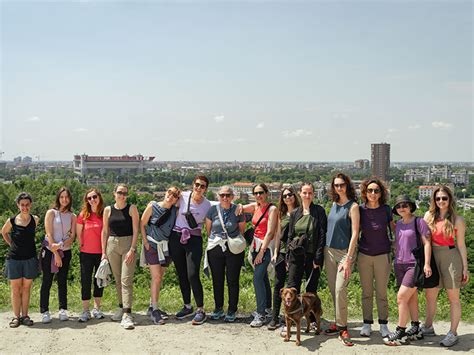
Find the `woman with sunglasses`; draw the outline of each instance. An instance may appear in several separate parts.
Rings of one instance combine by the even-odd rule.
[[[386,345],[395,346],[406,344],[410,341],[424,338],[419,324],[418,298],[417,289],[415,285],[415,269],[416,261],[412,251],[419,245],[418,234],[421,238],[425,255],[424,273],[427,278],[431,276],[432,271],[430,265],[431,254],[430,231],[425,221],[421,218],[417,218],[413,213],[416,209],[415,203],[411,201],[407,195],[401,195],[396,198],[394,207],[391,211],[402,218],[396,223],[395,230],[395,258],[394,267],[398,290],[397,299],[399,314],[398,325],[395,331],[382,339]],[[405,330],[409,317],[411,320],[411,329]]]
[[[355,256],[358,238],[360,218],[359,207],[356,201],[356,196],[355,189],[349,177],[342,173],[338,173],[332,178],[330,193],[333,203],[328,216],[328,225],[324,251],[326,271],[329,287],[333,301],[335,312],[335,323],[325,330],[325,335],[334,335],[339,334],[339,338],[345,346],[354,346],[347,329],[348,311],[348,292],[347,287],[349,282]]]
[[[278,215],[276,207],[268,201],[268,187],[263,183],[253,186],[252,193],[255,198],[256,202],[248,204],[239,209],[238,214],[242,210],[243,212],[253,214],[252,223],[254,227],[254,231],[253,240],[250,246],[250,250],[254,269],[254,273],[253,282],[255,291],[257,310],[253,314],[254,318],[250,324],[251,327],[260,327],[264,325],[267,317],[272,314],[271,307],[272,297],[270,283],[268,275],[268,266],[271,260],[271,255],[269,246],[274,236],[277,226]]]
[[[175,225],[169,239],[169,246],[171,258],[175,265],[176,271],[178,277],[184,305],[182,309],[176,313],[176,318],[181,319],[193,316],[192,325],[198,325],[203,324],[207,319],[204,309],[204,302],[203,289],[200,277],[200,267],[203,254],[202,227],[211,204],[205,197],[209,182],[208,177],[199,175],[194,178],[192,191],[187,191],[182,193],[178,201],[179,207],[178,213]],[[197,308],[195,315],[191,303],[191,288],[194,296]]]
[[[42,244],[41,263],[43,276],[40,293],[40,310],[42,314],[42,323],[50,323],[51,319],[49,308],[49,304],[50,292],[53,281],[54,275],[57,274],[59,309],[59,320],[66,321],[69,319],[67,312],[67,277],[72,255],[71,249],[76,233],[76,217],[72,210],[72,196],[70,190],[63,186],[58,192],[52,209],[48,210],[45,216],[45,225],[46,237]]]
[[[380,326],[380,333],[383,338],[389,335],[388,322],[388,305],[387,292],[389,277],[391,270],[391,265],[390,256],[392,243],[391,239],[392,217],[391,209],[386,203],[388,196],[388,192],[383,182],[379,179],[375,177],[363,181],[360,187],[363,204],[360,207],[360,226],[361,234],[359,242],[358,267],[362,289],[363,326],[360,332],[360,336],[370,337],[372,329],[373,317],[374,281],[375,283],[375,288],[378,318],[378,322]]]
[[[84,196],[82,209],[77,219],[76,232],[80,247],[81,292],[83,311],[79,318],[79,322],[87,322],[90,318],[101,319],[105,317],[100,309],[101,301],[103,294],[103,288],[99,287],[94,276],[101,262],[102,251],[101,240],[103,221],[103,215],[104,205],[101,193],[97,189],[93,188],[87,191]],[[89,307],[91,296],[91,283],[95,284],[93,293],[94,299],[94,307],[91,314]]]
[[[38,260],[36,255],[35,234],[39,219],[37,216],[30,214],[32,203],[32,198],[30,194],[23,192],[16,197],[15,201],[19,210],[18,214],[8,219],[2,227],[2,234],[3,238],[10,248],[6,258],[5,272],[6,276],[10,281],[11,295],[11,300],[14,317],[8,325],[12,328],[16,328],[21,324],[32,327],[33,323],[28,314],[30,299],[30,293],[33,280],[38,274]]]
[[[228,238],[233,238],[243,235],[245,228],[244,214],[236,215],[237,206],[232,201],[234,194],[230,186],[222,186],[219,190],[218,194],[219,198],[219,204],[211,207],[208,212],[206,218],[206,227],[208,238],[207,256],[212,276],[213,289],[214,293],[215,308],[213,312],[210,316],[214,321],[224,317],[225,322],[235,322],[239,296],[239,281],[241,268],[243,264],[245,250],[235,255],[230,249]],[[223,306],[224,304],[224,281],[227,277],[228,295],[228,302],[229,302],[227,314],[224,314]]]
[[[456,204],[451,190],[447,187],[443,185],[439,185],[433,192],[429,208],[424,217],[431,231],[432,237],[432,251],[440,277],[439,284],[437,288],[425,288],[426,296],[426,320],[422,329],[423,335],[435,335],[434,329],[432,324],[436,311],[437,296],[441,288],[445,288],[450,302],[450,317],[451,323],[450,330],[442,341],[441,339],[440,345],[450,347],[458,342],[457,330],[461,316],[460,288],[467,284],[469,280],[467,253],[465,242],[465,234],[466,228],[464,218],[456,214]]]
[[[133,282],[135,267],[136,266],[135,257],[139,228],[139,216],[137,208],[135,205],[127,203],[128,186],[124,184],[117,184],[114,190],[114,194],[115,204],[108,206],[104,209],[103,218],[102,247],[102,259],[107,258],[109,262],[115,281],[118,300],[119,308],[111,318],[114,321],[121,321],[121,326],[125,329],[134,329],[134,323],[131,315],[133,299]]]
[[[272,257],[272,261],[275,265],[275,278],[273,294],[273,309],[272,318],[268,326],[268,330],[275,330],[280,324],[280,315],[281,301],[280,291],[284,286],[287,274],[286,253],[287,252],[286,241],[283,237],[288,234],[287,232],[290,215],[294,209],[300,206],[300,202],[293,187],[289,186],[281,190],[278,207],[278,214],[277,231],[275,238],[274,252]]]
[[[159,202],[153,201],[148,204],[141,218],[141,231],[146,263],[149,267],[151,276],[151,304],[150,317],[154,324],[163,324],[168,317],[166,313],[158,308],[158,303],[161,284],[165,272],[171,261],[168,244],[170,235],[175,223],[177,215],[177,209],[176,204],[180,196],[180,191],[177,187],[173,186],[167,190],[163,201]]]

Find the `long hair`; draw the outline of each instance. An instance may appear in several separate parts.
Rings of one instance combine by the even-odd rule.
[[[444,192],[448,195],[449,201],[448,207],[448,211],[444,220],[443,232],[446,237],[453,236],[454,232],[454,228],[456,219],[456,208],[454,197],[451,191],[446,185],[440,185],[435,188],[431,197],[429,209],[427,219],[427,223],[431,231],[434,232],[436,231],[436,222],[440,217],[440,210],[436,204],[436,197],[439,192]]]
[[[284,202],[283,195],[284,192],[287,191],[291,192],[294,196],[294,206],[292,207],[296,208],[300,206],[300,201],[298,196],[296,193],[295,189],[291,186],[289,187],[282,188],[280,193],[278,207],[278,214],[280,218],[280,219],[286,215],[288,211],[288,207],[286,203]]]
[[[388,195],[388,190],[384,182],[378,178],[376,177],[372,177],[363,181],[360,186],[361,196],[362,201],[366,204],[368,200],[367,197],[367,190],[369,185],[373,183],[377,184],[381,192],[379,203],[381,206],[386,204]]]
[[[57,193],[56,196],[55,201],[52,207],[55,209],[60,210],[61,205],[60,204],[60,195],[64,192],[66,192],[69,198],[69,202],[65,209],[66,211],[71,212],[72,212],[72,195],[70,190],[66,187],[62,187]]]
[[[331,187],[329,193],[330,198],[334,201],[332,202],[338,202],[340,198],[339,197],[334,186],[334,182],[336,178],[338,178],[343,179],[346,185],[346,194],[349,200],[357,201],[356,200],[356,193],[355,188],[350,178],[350,177],[343,173],[337,173],[332,179],[331,183]]]
[[[102,218],[104,208],[104,204],[102,196],[99,190],[95,188],[90,188],[85,194],[83,198],[83,203],[81,212],[84,220],[88,219],[92,213],[92,209],[89,203],[88,204],[87,196],[89,193],[94,192],[97,194],[99,201],[96,212],[97,217]]]

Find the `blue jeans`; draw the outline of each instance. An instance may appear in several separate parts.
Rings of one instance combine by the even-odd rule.
[[[271,308],[271,291],[269,279],[267,269],[270,262],[270,252],[268,248],[265,252],[261,263],[255,266],[253,281],[256,296],[257,312],[261,315],[265,315],[265,308]],[[252,259],[255,260],[257,253],[253,252],[252,255]]]

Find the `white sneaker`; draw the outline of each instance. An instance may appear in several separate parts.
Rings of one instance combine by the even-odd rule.
[[[122,320],[124,313],[122,308],[120,308],[111,316],[111,320],[114,321],[122,321]]]
[[[68,311],[64,309],[60,309],[59,312],[59,320],[62,321],[68,321],[69,319],[67,312]]]
[[[360,335],[364,337],[370,337],[372,329],[371,328],[371,324],[368,324],[364,323],[360,332]]]
[[[443,340],[440,341],[440,345],[446,347],[450,347],[458,343],[458,336],[453,333],[450,331],[449,331]]]
[[[78,320],[78,321],[83,323],[86,322],[91,319],[91,314],[89,310],[84,310],[86,311],[83,311],[81,315]]]
[[[51,316],[49,312],[50,311],[45,311],[47,312],[42,313],[42,323],[45,324],[51,323]]]
[[[388,337],[390,334],[390,330],[389,332],[388,325],[386,324],[380,324],[380,330],[379,330],[382,337],[383,338]]]
[[[423,325],[421,325],[421,331],[424,336],[434,336],[436,335],[434,329],[433,325],[429,326],[431,327],[426,327],[423,323]]]
[[[261,315],[257,313],[254,318],[252,322],[250,324],[251,327],[262,327],[264,324],[265,316]]]
[[[128,313],[124,313],[121,322],[121,326],[125,329],[134,329],[135,326],[134,325],[133,320],[130,314]]]
[[[102,313],[100,309],[98,309],[94,308],[92,311],[92,316],[96,319],[101,319],[105,318],[104,314]]]

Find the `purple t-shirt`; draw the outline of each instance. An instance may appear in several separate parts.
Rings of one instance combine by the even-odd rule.
[[[392,214],[390,208],[386,204],[374,209],[367,208],[365,204],[359,206],[360,214],[360,225],[361,237],[359,241],[359,252],[369,256],[375,256],[390,253],[391,249],[391,244],[388,233],[388,229],[389,223],[392,219]]]
[[[412,253],[412,250],[417,247],[417,243],[415,227],[415,218],[413,221],[405,225],[401,219],[396,223],[395,238],[395,264],[412,264],[416,262],[414,257]],[[430,230],[423,218],[416,218],[418,231],[422,236],[426,236],[430,235]]]
[[[202,198],[204,199],[198,204],[194,203],[191,198],[190,210],[199,226],[195,229],[191,230],[191,235],[201,235],[201,229],[211,204],[206,198]],[[181,194],[179,201],[179,209],[176,220],[174,230],[179,230],[183,228],[190,228],[188,224],[184,215],[187,211],[189,198],[191,191],[186,191]]]

